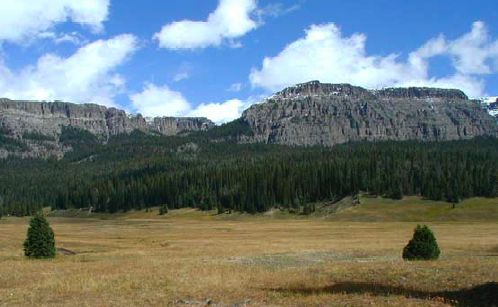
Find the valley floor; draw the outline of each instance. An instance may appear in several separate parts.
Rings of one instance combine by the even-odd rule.
[[[156,211],[147,213],[139,212],[111,216],[105,215],[49,218],[56,235],[57,247],[76,252],[76,256],[59,253],[55,260],[29,260],[23,257],[22,246],[28,223],[28,218],[3,218],[0,222],[0,305],[73,306],[96,306],[161,305],[186,306],[211,304],[221,306],[353,306],[372,305],[428,306],[496,304],[498,275],[498,222],[495,218],[498,200],[473,199],[455,210],[477,210],[482,215],[469,215],[440,212],[420,200],[408,199],[398,203],[382,200],[364,200],[362,205],[325,217],[291,217],[278,212],[259,216],[235,215],[220,216],[189,210],[175,210],[166,216],[158,216]],[[434,231],[442,252],[440,260],[427,262],[406,262],[401,259],[401,251],[411,237],[416,223],[417,212]],[[372,209],[376,202],[384,216]],[[441,216],[454,216],[446,220]]]

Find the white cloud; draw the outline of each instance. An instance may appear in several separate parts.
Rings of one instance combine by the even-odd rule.
[[[189,73],[185,71],[180,71],[182,72],[178,72],[173,78],[173,81],[177,82],[191,78]]]
[[[133,35],[123,34],[108,40],[98,40],[81,47],[72,55],[66,58],[60,57],[54,54],[46,54],[39,58],[36,65],[28,66],[19,71],[12,71],[0,60],[0,97],[7,97],[13,99],[56,100],[65,100],[75,102],[92,102],[107,105],[114,105],[113,98],[122,91],[125,82],[122,76],[115,73],[115,69],[127,60],[130,55],[137,49],[136,39]]]
[[[205,48],[211,46],[218,46],[225,42],[235,47],[241,44],[233,41],[258,27],[258,23],[251,16],[257,8],[256,0],[219,0],[219,4],[215,11],[210,14],[206,21],[195,21],[187,20],[177,21],[166,25],[157,33],[153,37],[158,40],[160,48],[173,49],[196,49]]]
[[[218,124],[225,123],[238,118],[247,106],[246,102],[238,99],[232,99],[222,103],[214,103],[202,104],[198,106],[194,109],[189,112],[188,116],[199,117],[205,117],[209,119]]]
[[[163,116],[183,116],[190,111],[191,108],[189,103],[180,92],[173,91],[168,86],[157,86],[153,84],[147,83],[141,93],[137,93],[130,96],[132,103],[136,110],[144,116],[150,117]]]
[[[441,46],[438,52],[434,52],[434,55],[448,55],[453,59],[454,65],[457,71],[462,74],[489,74],[493,72],[493,70],[487,62],[492,58],[496,59],[498,56],[498,40],[493,43],[490,41],[490,37],[487,28],[483,22],[478,21],[473,24],[471,32],[468,33],[453,41],[448,41],[443,37],[440,38],[441,42]]]
[[[38,33],[37,38],[42,39],[47,39],[52,40],[55,44],[70,43],[76,45],[81,45],[88,42],[77,32],[63,33],[58,33],[50,31],[45,31],[45,32]]]
[[[179,67],[174,75],[172,79],[175,82],[179,82],[185,80],[190,79],[191,75],[192,75],[193,67],[191,63],[187,62],[183,62]]]
[[[243,86],[243,84],[241,83],[235,83],[231,85],[227,90],[231,92],[238,92],[242,90]]]
[[[1,5],[0,16],[0,40],[15,42],[17,43],[33,39],[38,34],[46,31],[52,28],[58,23],[70,21],[89,27],[92,31],[97,32],[103,30],[103,22],[107,19],[110,0],[87,0],[83,1],[79,0],[13,0],[11,1],[3,1]]]
[[[135,111],[145,116],[150,117],[174,116],[175,117],[205,117],[218,124],[224,123],[240,117],[241,113],[249,106],[262,97],[251,97],[247,100],[231,99],[224,102],[203,103],[195,107],[179,92],[172,90],[166,85],[159,86],[150,83],[146,83],[143,88],[142,92],[133,94],[129,97],[132,102]]]
[[[286,6],[282,3],[271,3],[257,10],[257,15],[261,18],[259,19],[263,19],[267,16],[274,17],[274,18],[289,14],[297,10],[301,7],[299,4],[295,4],[288,6]]]
[[[402,60],[398,55],[376,56],[367,54],[365,46],[366,42],[366,35],[359,33],[345,38],[338,27],[334,24],[312,25],[306,32],[305,37],[301,38],[285,47],[277,56],[265,58],[260,69],[253,69],[250,75],[251,85],[274,91],[293,84],[313,80],[334,83],[349,83],[370,88],[380,88],[390,86],[433,86],[455,88],[459,88],[472,96],[482,96],[485,85],[480,75],[498,71],[498,67],[491,67],[488,62],[493,61],[498,62],[498,41],[491,42],[485,26],[481,21],[473,24],[472,31],[450,42],[442,35],[429,41],[423,46],[410,54],[407,60]],[[429,59],[435,56],[448,56],[453,60],[455,71],[453,75],[439,78],[429,76]]]

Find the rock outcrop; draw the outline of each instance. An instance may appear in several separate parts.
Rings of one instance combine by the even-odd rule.
[[[287,88],[266,99],[263,103],[254,105],[244,112],[241,118],[215,132],[211,138],[215,141],[226,140],[228,131],[230,141],[267,143],[291,145],[316,145],[331,146],[352,141],[409,140],[436,141],[467,139],[479,136],[498,136],[498,123],[477,101],[471,100],[461,91],[431,88],[391,88],[380,90],[369,90],[347,84],[322,84],[317,80]],[[206,118],[181,118],[167,117],[145,118],[140,115],[129,115],[124,111],[92,104],[75,104],[60,102],[35,102],[0,99],[0,159],[12,155],[24,157],[60,157],[72,148],[60,140],[65,127],[73,127],[89,132],[104,144],[110,137],[138,130],[143,132],[169,136],[186,134],[198,131],[207,131],[216,125]]]
[[[170,136],[176,135],[188,132],[199,131],[206,131],[213,127],[214,127],[214,123],[209,120],[205,118],[201,118],[187,117],[183,118],[167,117],[157,117],[148,122],[148,129],[159,133],[163,135]]]
[[[462,91],[430,88],[391,88],[373,91],[347,84],[323,84],[317,81],[313,81],[285,89],[269,98],[262,104],[254,105],[243,113],[242,118],[251,128],[253,136],[241,138],[243,141],[295,145],[320,145],[331,146],[352,141],[411,140],[421,140],[426,141],[467,139],[483,135],[497,136],[498,128],[496,120],[480,107],[478,103],[469,99]]]
[[[159,117],[151,119],[146,119],[140,115],[128,115],[125,111],[114,108],[109,108],[93,104],[76,104],[61,102],[47,102],[17,101],[6,99],[0,99],[0,138],[22,144],[24,148],[18,155],[25,157],[44,157],[53,155],[61,157],[67,149],[58,142],[63,128],[68,126],[85,130],[96,136],[101,142],[105,142],[112,136],[129,133],[135,130],[157,133],[168,136],[206,130],[214,126],[213,122],[205,118],[187,118]],[[0,157],[5,157],[14,152],[5,148],[0,148]]]

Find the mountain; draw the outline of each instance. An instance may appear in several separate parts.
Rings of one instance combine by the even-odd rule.
[[[24,157],[36,157],[61,156],[72,147],[65,142],[68,138],[86,137],[92,139],[96,142],[104,143],[112,136],[123,134],[128,134],[136,130],[168,136],[184,134],[189,132],[207,130],[215,124],[206,118],[190,118],[158,117],[150,119],[146,119],[140,115],[130,116],[125,111],[114,108],[109,108],[93,104],[77,104],[62,102],[49,102],[17,101],[6,99],[0,99],[0,157],[5,157],[9,155],[16,155]]]
[[[244,141],[292,145],[323,145],[328,146],[353,141],[408,140],[421,140],[425,141],[469,139],[478,136],[496,136],[498,131],[497,121],[479,106],[478,102],[470,99],[461,91],[457,90],[426,88],[389,88],[381,90],[369,90],[347,84],[324,84],[317,81],[313,81],[285,89],[269,98],[263,103],[251,107],[243,113],[242,120],[250,126],[253,135],[241,137]]]
[[[6,156],[15,158],[0,159],[0,214],[27,215],[49,206],[55,209],[78,209],[112,213],[166,205],[171,209],[189,207],[219,211],[264,212],[276,207],[307,214],[315,203],[332,202],[365,191],[373,195],[399,199],[405,195],[418,195],[430,199],[455,203],[469,197],[495,197],[498,193],[498,143],[496,138],[479,136],[496,136],[498,124],[477,101],[469,100],[461,91],[420,88],[371,91],[349,85],[335,85],[312,82],[288,88],[245,111],[240,119],[217,127],[205,119],[156,118],[146,119],[139,115],[131,116],[120,110],[93,105],[79,105],[58,102],[50,103],[2,100],[0,104],[0,151]],[[28,159],[32,157],[47,158],[53,156],[58,159]],[[349,141],[358,141],[351,144],[339,145]],[[319,144],[327,146],[296,146]],[[439,142],[454,139],[458,141]]]
[[[369,90],[347,84],[328,84],[312,81],[287,88],[266,99],[263,103],[254,105],[244,112],[241,118],[219,127],[206,118],[187,118],[159,117],[147,119],[139,115],[129,115],[124,111],[92,104],[76,104],[61,102],[37,102],[0,99],[0,159],[10,155],[24,157],[61,157],[77,145],[86,144],[105,144],[111,137],[131,133],[135,131],[162,136],[171,136],[192,134],[213,141],[236,141],[240,143],[263,143],[285,145],[318,145],[329,146],[354,141],[412,140],[439,141],[469,139],[478,136],[498,136],[498,123],[478,101],[471,100],[460,90],[429,88],[389,88],[381,90]]]

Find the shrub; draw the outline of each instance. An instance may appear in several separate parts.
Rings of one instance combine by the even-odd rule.
[[[27,232],[27,237],[24,243],[24,252],[27,257],[38,258],[54,258],[56,253],[54,233],[45,217],[41,213],[36,215],[32,218],[30,222],[30,226]]]
[[[440,252],[436,239],[432,231],[425,225],[421,226],[417,224],[413,237],[409,242],[407,246],[403,250],[403,259],[408,260],[431,260],[438,259]]]

